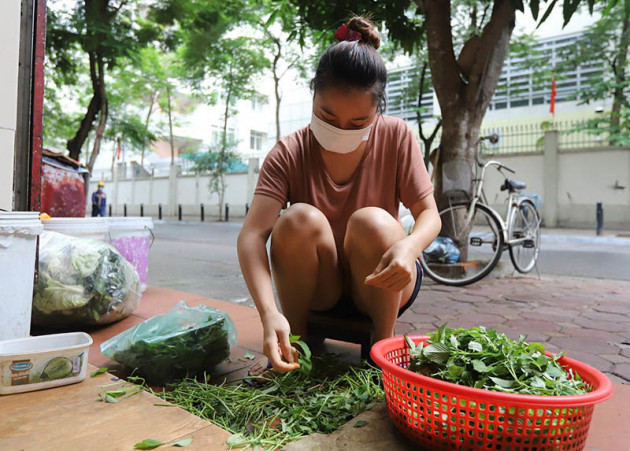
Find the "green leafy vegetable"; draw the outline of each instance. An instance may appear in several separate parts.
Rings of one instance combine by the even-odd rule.
[[[191,438],[183,439],[174,443],[168,442],[162,442],[158,440],[152,439],[146,439],[141,442],[135,444],[134,447],[136,449],[154,449],[163,445],[168,445],[174,447],[185,447],[189,445],[193,442],[194,437],[189,437]]]
[[[355,422],[353,426],[355,428],[360,428],[366,426],[369,422],[365,420],[359,420]]]
[[[97,325],[110,323],[127,317],[139,303],[139,278],[136,270],[111,244],[101,241],[74,237],[54,232],[46,231],[40,237],[38,268],[39,278],[34,288],[32,320],[34,324],[47,326],[86,325]]]
[[[174,447],[185,447],[189,445],[193,442],[194,437],[189,437],[191,438],[184,439],[176,442],[171,445]]]
[[[91,378],[98,376],[98,375],[106,373],[108,370],[108,368],[103,367],[93,371],[90,375]]]
[[[587,392],[591,389],[582,381],[579,375],[564,369],[558,361],[562,355],[547,356],[543,345],[539,343],[525,343],[526,336],[522,336],[517,340],[512,340],[495,330],[482,327],[451,329],[444,324],[422,345],[417,346],[409,337],[405,336],[405,340],[410,350],[410,361],[409,370],[446,381],[472,387],[512,393],[542,395],[573,395]]]
[[[101,401],[109,403],[119,403],[119,398],[126,397],[130,397],[142,391],[142,387],[135,384],[123,381],[112,383],[100,387],[102,392],[98,394],[101,400]],[[113,389],[106,389],[109,387],[113,387]]]
[[[310,349],[296,337],[292,337],[292,343],[300,352],[299,361],[302,368],[283,375],[275,373],[263,386],[212,384],[193,379],[187,379],[170,386],[166,390],[154,394],[198,416],[213,422],[233,434],[226,442],[231,447],[246,447],[266,449],[281,448],[290,442],[317,432],[329,433],[337,429],[384,398],[380,370],[373,367],[359,368],[350,366],[333,355],[318,356],[311,358]],[[359,419],[357,427],[366,425]],[[309,371],[299,371],[307,366]]]
[[[134,447],[136,449],[154,449],[160,446],[165,444],[166,443],[157,440],[151,439],[146,439],[141,442],[135,444]]]
[[[161,385],[208,371],[228,357],[230,353],[230,344],[235,334],[235,329],[228,315],[224,312],[202,305],[190,307],[183,300],[166,314],[155,316],[135,326],[108,340],[101,345],[101,352],[112,359],[132,369],[136,369],[138,374],[154,384]]]

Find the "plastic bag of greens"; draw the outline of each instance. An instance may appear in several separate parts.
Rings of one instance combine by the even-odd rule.
[[[228,314],[222,311],[203,305],[189,307],[183,300],[165,314],[155,316],[115,336],[101,344],[101,352],[108,357],[132,369],[136,369],[138,374],[151,383],[163,384],[210,371],[215,366],[229,357],[231,345],[236,344],[236,329]]]
[[[126,318],[138,305],[140,297],[138,272],[111,244],[98,240],[74,237],[46,230],[40,236],[38,270],[38,280],[34,287],[32,318],[33,324],[42,326],[95,325],[107,324]]]

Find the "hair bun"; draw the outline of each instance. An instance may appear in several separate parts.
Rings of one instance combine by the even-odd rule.
[[[346,25],[349,29],[357,31],[361,33],[362,41],[370,45],[376,49],[380,48],[380,36],[374,25],[367,17],[359,16],[355,16],[348,20]]]

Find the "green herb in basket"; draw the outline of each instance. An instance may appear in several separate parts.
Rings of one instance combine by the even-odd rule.
[[[444,324],[434,333],[430,334],[425,346],[421,344],[417,346],[405,334],[405,339],[410,349],[410,361],[409,370],[446,381],[472,387],[511,393],[541,395],[574,395],[590,391],[588,386],[571,369],[565,370],[558,361],[562,354],[548,357],[542,344],[525,342],[526,336],[522,336],[517,340],[512,340],[495,330],[482,327],[451,329]]]

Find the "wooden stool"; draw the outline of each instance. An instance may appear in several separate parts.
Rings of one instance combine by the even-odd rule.
[[[328,338],[362,345],[361,346],[361,359],[368,359],[371,347],[373,330],[372,320],[367,316],[361,315],[344,316],[334,312],[322,312],[310,311],[307,320],[307,327],[310,340],[316,341]]]

